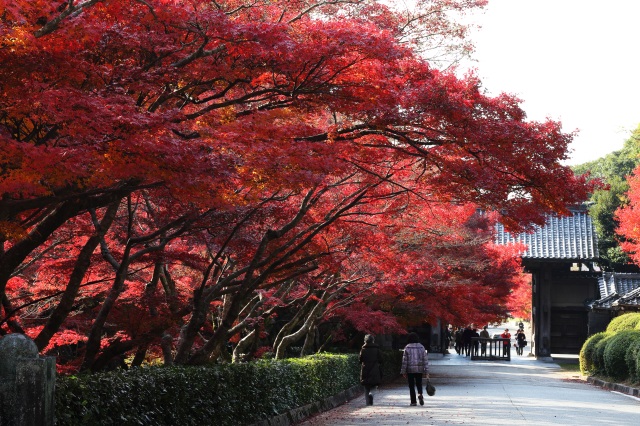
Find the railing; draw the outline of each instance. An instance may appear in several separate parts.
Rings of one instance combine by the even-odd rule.
[[[472,337],[472,341],[470,350],[471,360],[505,360],[510,361],[511,341],[510,339],[502,338],[488,338]]]

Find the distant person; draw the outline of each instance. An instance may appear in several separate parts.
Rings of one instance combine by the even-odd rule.
[[[467,325],[463,331],[462,335],[463,345],[463,351],[465,355],[465,356],[469,356],[471,348],[471,339],[473,334],[472,325]]]
[[[365,397],[367,405],[373,405],[373,395],[371,392],[373,388],[381,383],[382,377],[382,369],[383,357],[378,345],[375,344],[375,339],[373,335],[367,334],[364,339],[364,344],[360,352],[359,358],[361,365],[360,381],[365,389]]]
[[[472,356],[477,356],[479,353],[479,341],[478,339],[480,336],[478,332],[476,327],[474,326],[472,329],[471,339],[472,338],[471,344]]]
[[[503,342],[503,356],[507,356],[509,354],[510,348],[510,344],[511,334],[509,333],[509,329],[505,329],[505,331],[501,334],[501,338],[504,339],[509,339],[504,341]]]
[[[417,395],[420,405],[424,405],[422,381],[423,376],[428,379],[428,354],[423,345],[419,343],[419,336],[414,332],[408,333],[408,344],[405,346],[402,360],[401,373],[408,380],[408,384],[410,391],[410,406],[417,406],[416,397],[416,389]]]
[[[488,331],[488,327],[489,326],[485,325],[482,330],[479,334],[480,338],[485,339],[489,339],[490,335]],[[487,341],[483,340],[481,342],[481,355],[485,357],[486,353]]]
[[[445,348],[448,349],[450,348],[451,343],[453,336],[452,331],[453,331],[451,326],[448,326],[445,330]]]
[[[454,347],[456,351],[457,355],[461,353],[463,349],[463,331],[462,327],[458,327],[455,332],[454,335]]]
[[[525,333],[523,329],[519,329],[516,334],[516,351],[518,355],[523,355],[524,349],[527,345],[527,342]]]

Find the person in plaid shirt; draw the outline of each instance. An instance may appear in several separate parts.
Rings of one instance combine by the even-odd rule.
[[[408,343],[404,349],[401,370],[401,374],[408,379],[408,383],[410,391],[411,406],[416,406],[416,389],[420,405],[424,405],[422,382],[423,375],[428,379],[428,355],[426,350],[423,345],[419,343],[419,336],[414,332],[408,333]]]

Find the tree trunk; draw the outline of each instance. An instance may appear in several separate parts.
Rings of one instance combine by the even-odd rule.
[[[247,357],[247,353],[242,352],[252,347],[257,338],[257,333],[255,329],[246,336],[240,340],[234,349],[233,352],[232,362],[236,363],[237,362],[245,361]]]
[[[317,339],[317,331],[316,320],[311,325],[305,339],[305,341],[300,354],[302,356],[308,355],[314,353],[315,344]]]
[[[126,276],[128,271],[130,248],[128,245],[124,252],[123,259],[114,279],[114,282],[97,315],[91,328],[85,351],[85,356],[81,367],[81,371],[85,371],[91,368],[96,356],[100,349],[100,343],[103,332],[104,325],[109,314],[117,299],[122,292]]]
[[[109,206],[100,224],[96,226],[96,233],[90,237],[78,256],[74,269],[71,274],[64,292],[58,304],[49,318],[47,322],[34,341],[40,351],[48,345],[50,340],[58,330],[73,308],[74,303],[85,275],[91,263],[91,258],[93,253],[108,230],[111,226],[115,218],[120,204],[120,199]]]
[[[286,323],[281,329],[278,333],[274,341],[273,345],[274,353],[281,342],[283,338],[293,330],[299,323],[302,319],[312,308],[313,304],[310,300],[306,300],[304,304],[296,313],[293,318]]]
[[[131,364],[131,367],[140,367],[144,361],[145,359],[148,348],[149,345],[140,345],[137,350]]]
[[[319,301],[308,316],[302,326],[295,332],[284,337],[276,350],[276,359],[283,359],[285,356],[286,349],[291,345],[303,337],[309,330],[325,309],[325,301]]]
[[[213,334],[209,340],[188,359],[188,364],[193,365],[201,365],[209,361],[214,361],[220,357],[230,336],[229,331],[233,326],[243,306],[238,297],[228,298],[229,303],[225,303],[221,319]]]
[[[161,341],[161,347],[163,355],[164,363],[165,366],[173,366],[172,343],[172,336],[169,334],[164,334]]]

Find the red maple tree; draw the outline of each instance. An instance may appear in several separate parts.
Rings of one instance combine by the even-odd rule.
[[[640,264],[640,234],[638,224],[640,221],[640,168],[636,168],[631,175],[626,178],[629,185],[629,189],[626,194],[626,202],[615,213],[615,219],[618,224],[616,231],[621,238],[620,246],[629,256],[636,265]]]
[[[466,50],[463,29],[444,12],[482,6],[486,1],[455,0],[418,1],[415,14],[404,15],[377,1],[220,1],[138,0],[65,2],[0,0],[0,194],[0,332],[28,331],[41,350],[57,350],[83,369],[104,369],[113,359],[133,352],[138,363],[149,350],[162,351],[167,362],[198,363],[221,356],[229,340],[268,318],[252,313],[265,308],[254,300],[276,293],[287,283],[303,284],[313,272],[319,282],[333,283],[360,277],[324,303],[325,315],[338,314],[343,300],[377,318],[385,312],[404,318],[466,315],[485,305],[484,316],[502,313],[500,301],[514,281],[507,268],[515,266],[475,230],[488,227],[471,223],[471,209],[493,211],[512,230],[518,230],[587,197],[588,185],[563,165],[571,135],[562,133],[559,122],[528,122],[515,97],[487,97],[474,75],[463,78],[435,69],[422,54],[430,35],[439,34]],[[456,305],[448,284],[456,283],[471,296]],[[354,296],[363,281],[374,287],[368,298]],[[419,247],[429,247],[428,273],[416,267],[424,260]],[[322,299],[322,288],[315,285],[312,297]],[[420,216],[420,209],[438,210],[438,214]],[[385,325],[402,324],[385,314]],[[403,288],[391,276],[403,277]],[[338,274],[341,280],[322,281]]]

